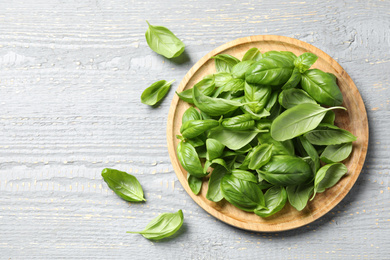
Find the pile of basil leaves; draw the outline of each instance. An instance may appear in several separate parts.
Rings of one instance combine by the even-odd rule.
[[[288,200],[293,207],[300,211],[305,208],[309,199],[335,185],[348,170],[342,162],[349,156],[352,150],[352,142],[357,139],[353,134],[334,125],[335,116],[334,109],[346,109],[341,106],[343,98],[334,75],[317,69],[310,69],[318,57],[311,53],[305,53],[299,56],[287,51],[271,51],[262,53],[255,47],[246,52],[241,61],[227,53],[214,56],[216,73],[205,77],[191,88],[176,94],[183,100],[193,105],[183,114],[177,151],[178,158],[182,166],[188,173],[188,184],[194,194],[199,194],[204,179],[208,178],[207,200],[218,202],[225,199],[239,209],[256,214],[261,217],[268,217],[281,210]]]

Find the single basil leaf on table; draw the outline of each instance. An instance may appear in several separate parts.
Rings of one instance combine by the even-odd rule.
[[[330,106],[336,106],[341,105],[343,101],[343,97],[341,92],[336,82],[332,76],[327,73],[317,69],[308,70],[302,74],[301,85],[304,90],[314,99],[319,103],[323,105]]]
[[[230,73],[234,65],[235,65],[240,62],[238,59],[230,55],[226,54],[220,54],[210,58],[215,60],[215,65],[217,73],[218,72],[226,72]]]
[[[340,180],[342,176],[346,174],[348,170],[346,166],[344,164],[340,163],[335,163],[331,164],[328,164],[320,168],[317,172],[315,176],[314,183],[314,193],[311,199],[312,201],[317,193],[321,193],[325,191],[325,189],[329,188],[333,186]]]
[[[187,121],[198,120],[202,120],[202,117],[199,111],[193,107],[189,107],[184,113],[182,117],[182,124],[186,123]]]
[[[306,206],[308,201],[313,193],[314,189],[314,184],[312,183],[308,183],[310,184],[291,185],[286,187],[289,203],[296,209],[299,211],[303,210]]]
[[[193,86],[196,87],[204,94],[204,95],[209,96],[214,92],[215,88],[215,81],[214,77],[210,77],[212,78],[205,78],[200,81]],[[181,92],[176,92],[176,93],[179,97],[179,98],[188,103],[192,104],[194,103],[193,98],[192,89],[188,89]]]
[[[298,57],[294,62],[294,66],[298,69],[300,73],[304,73],[306,71],[315,63],[318,58],[315,54],[311,53],[304,53]]]
[[[242,61],[246,61],[250,60],[255,61],[259,61],[262,57],[262,55],[258,48],[254,48],[256,47],[249,49],[244,55],[242,59]]]
[[[326,163],[333,163],[342,161],[349,157],[350,154],[352,150],[352,141],[348,143],[341,144],[335,145],[330,145],[325,148],[320,157],[321,160]]]
[[[271,55],[260,60],[256,62],[248,69],[246,73],[245,78],[248,83],[273,86],[278,86],[286,83],[291,76],[294,68],[293,62],[288,58],[281,56]]]
[[[134,202],[146,201],[144,197],[143,190],[137,178],[132,175],[125,172],[113,169],[107,168],[103,169],[101,174],[104,180],[107,184],[111,190],[113,190],[118,196],[127,201]]]
[[[231,71],[232,76],[235,78],[241,79],[245,79],[245,74],[247,70],[254,62],[253,60],[245,60],[247,61],[242,61],[233,66],[232,70]]]
[[[305,136],[309,142],[315,145],[334,145],[356,141],[357,138],[353,134],[346,130],[338,128],[338,129],[313,130],[305,134]]]
[[[153,26],[147,22],[149,27],[145,34],[146,40],[150,48],[157,53],[166,57],[167,58],[172,58],[177,57],[184,51],[185,47],[184,43],[173,34],[170,30],[165,27],[161,26]]]
[[[275,185],[282,186],[295,185],[307,182],[313,177],[312,171],[309,165],[305,161],[298,157],[285,155],[276,155],[272,156],[270,161],[258,170],[256,170],[261,177],[270,183]]]
[[[248,167],[253,170],[258,169],[267,163],[268,163],[271,158],[273,145],[271,144],[262,144],[253,148],[253,152],[251,155],[251,159],[249,164]]]
[[[183,137],[188,138],[193,138],[200,135],[205,132],[205,131],[213,128],[218,126],[219,122],[215,120],[211,119],[208,119],[204,120],[191,120],[186,122],[181,126],[180,131]]]
[[[244,130],[253,129],[253,128],[255,125],[255,121],[253,120],[251,115],[247,114],[242,114],[244,115],[240,115],[233,117],[225,119],[222,122],[222,126],[227,129],[234,130]]]
[[[268,217],[276,213],[281,210],[284,206],[287,200],[287,193],[284,187],[276,186],[270,188],[265,192],[264,196],[265,202],[265,207],[267,208],[261,207],[263,208],[255,209],[254,212],[255,214],[261,217]]]
[[[155,218],[151,221],[147,225],[144,230],[136,232],[127,231],[127,233],[135,233],[140,234],[146,238],[152,240],[159,240],[171,236],[179,230],[183,223],[184,216],[183,215],[182,210],[177,211],[179,212],[173,213],[164,213]]]
[[[248,212],[252,212],[256,209],[265,206],[264,196],[261,190],[258,185],[252,182],[242,180],[235,177],[231,175],[226,175],[222,178],[221,185],[221,191],[224,198],[229,202],[238,208]]]
[[[215,139],[210,138],[206,140],[206,146],[207,152],[206,159],[211,161],[212,160],[221,157],[223,153],[225,146],[224,144]]]
[[[300,89],[296,89],[295,88],[291,89],[287,89],[282,91],[279,95],[278,101],[284,108],[288,109],[300,104],[304,103],[308,103],[317,104],[315,100],[311,97],[304,91]]]
[[[185,170],[190,174],[195,176],[196,177],[201,178],[207,175],[208,174],[203,172],[203,168],[200,161],[198,154],[194,147],[190,144],[186,142],[181,141],[178,145],[177,150],[177,155],[180,163]]]
[[[297,68],[294,68],[292,73],[289,79],[288,80],[282,87],[283,90],[294,88],[300,83],[301,79],[301,74]]]
[[[194,176],[190,174],[187,174],[187,178],[188,184],[192,192],[196,195],[198,195],[201,189],[202,185],[202,178],[199,178]]]
[[[208,185],[208,189],[206,194],[206,198],[211,201],[216,202],[220,202],[223,198],[223,194],[222,196],[220,185],[221,187],[221,181],[227,172],[227,171],[224,167],[217,165],[211,173]]]
[[[258,181],[257,177],[252,173],[248,171],[239,169],[233,169],[231,172],[232,176],[235,178],[250,182],[257,183]]]
[[[246,81],[244,86],[245,96],[245,101],[250,104],[245,105],[250,108],[254,113],[259,113],[266,105],[271,95],[272,90],[270,86],[259,86],[251,84],[248,84]]]
[[[227,147],[232,150],[236,150],[241,148],[248,144],[255,138],[258,133],[269,131],[267,130],[259,130],[255,128],[241,131],[237,130],[232,130],[226,129],[222,127],[218,127],[213,129],[209,132],[208,138],[212,138],[217,140],[223,144]]]
[[[342,109],[347,110],[343,107],[336,107],[324,108],[316,104],[307,103],[303,103],[286,110],[276,118],[273,122],[271,126],[271,135],[275,140],[280,141],[288,140],[308,132],[316,128],[322,120],[325,115],[327,111],[335,109]]]
[[[304,149],[309,156],[313,162],[313,173],[315,173],[319,170],[320,166],[320,160],[318,154],[316,150],[310,142],[303,136],[299,136],[299,140]]]
[[[218,116],[226,114],[236,109],[242,105],[240,102],[222,99],[220,98],[212,98],[207,96],[200,92],[198,88],[194,87],[193,90],[194,103],[200,110],[207,114],[211,116]]]
[[[175,80],[169,81],[171,82],[166,82],[165,80],[161,80],[154,83],[149,87],[144,90],[141,96],[141,102],[147,105],[148,105],[152,106],[156,104],[166,95],[169,90],[171,86],[171,85]]]

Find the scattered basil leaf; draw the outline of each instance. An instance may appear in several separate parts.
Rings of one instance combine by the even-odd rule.
[[[156,104],[166,95],[169,90],[171,86],[171,85],[175,80],[169,81],[171,82],[166,82],[165,80],[161,80],[154,83],[149,87],[144,90],[141,96],[141,102],[147,105],[148,105],[152,106]]]

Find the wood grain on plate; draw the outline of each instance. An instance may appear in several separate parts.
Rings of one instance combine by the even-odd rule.
[[[168,117],[167,136],[169,154],[174,169],[179,180],[184,188],[196,203],[213,216],[227,223],[240,228],[255,231],[281,231],[296,228],[314,221],[328,212],[344,198],[357,179],[363,166],[367,151],[368,141],[368,124],[365,106],[357,88],[345,70],[331,57],[319,49],[307,43],[288,37],[269,35],[261,35],[241,38],[225,44],[213,50],[197,62],[188,72],[180,84],[177,90],[179,92],[190,88],[205,76],[215,72],[214,61],[209,58],[220,53],[229,54],[241,59],[247,50],[254,47],[259,48],[262,53],[270,50],[289,51],[299,55],[305,52],[310,52],[317,55],[318,59],[312,67],[335,74],[344,99],[343,106],[347,108],[347,111],[336,110],[336,125],[350,131],[359,138],[353,144],[353,150],[351,156],[344,162],[348,168],[348,174],[333,187],[320,194],[317,194],[315,199],[309,203],[300,213],[288,204],[279,213],[267,218],[262,218],[252,213],[245,212],[233,206],[224,200],[218,203],[211,202],[205,198],[208,186],[208,177],[205,177],[200,195],[193,194],[187,183],[187,173],[181,166],[177,158],[176,149],[179,141],[175,136],[180,133],[181,119],[184,112],[190,105],[179,99],[176,94],[172,101]]]

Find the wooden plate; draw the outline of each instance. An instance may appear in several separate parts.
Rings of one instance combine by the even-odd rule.
[[[205,198],[208,187],[207,176],[204,180],[200,195],[194,195],[187,184],[187,173],[181,166],[177,158],[176,149],[179,141],[176,137],[181,126],[181,119],[184,111],[191,105],[181,100],[175,95],[172,101],[168,117],[167,133],[168,149],[173,167],[179,180],[186,191],[196,203],[213,216],[233,226],[252,231],[281,231],[296,228],[307,224],[317,219],[327,213],[344,198],[357,179],[363,166],[367,151],[368,141],[368,124],[365,106],[357,88],[345,70],[331,57],[319,49],[307,43],[288,37],[269,35],[260,35],[237,39],[221,46],[212,51],[198,61],[188,72],[180,84],[177,90],[179,92],[190,88],[205,76],[215,72],[214,60],[209,59],[213,56],[222,53],[229,54],[241,59],[246,51],[251,48],[256,47],[260,49],[262,53],[270,50],[289,51],[299,55],[305,52],[310,52],[317,55],[318,59],[312,68],[317,68],[327,72],[331,72],[337,76],[339,86],[344,98],[343,106],[347,108],[347,111],[336,110],[336,125],[350,131],[359,138],[353,144],[353,149],[352,153],[345,163],[348,168],[348,174],[339,181],[335,186],[316,196],[314,200],[308,203],[305,209],[299,212],[287,203],[283,210],[268,218],[262,218],[252,213],[245,212],[233,206],[224,200],[218,203],[211,202]]]

